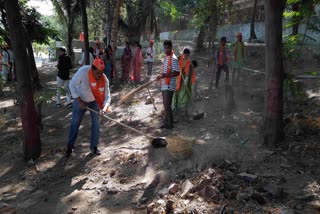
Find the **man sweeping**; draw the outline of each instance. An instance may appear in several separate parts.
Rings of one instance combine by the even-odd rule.
[[[109,107],[111,99],[110,95],[109,84],[108,80],[104,73],[104,61],[100,58],[96,58],[91,66],[84,66],[79,69],[71,80],[69,87],[74,100],[72,105],[73,109],[71,122],[69,136],[68,138],[66,156],[69,157],[72,152],[74,145],[82,119],[86,111],[87,106],[88,107],[96,111],[101,110],[101,113],[105,113],[110,111]],[[97,147],[99,140],[99,115],[93,112],[90,112],[91,120],[91,128],[90,149],[92,153],[96,155],[101,155]]]
[[[165,56],[163,62],[163,64],[160,75],[156,78],[161,81],[160,82],[161,90],[163,98],[163,104],[165,112],[165,117],[163,125],[159,128],[172,129],[173,127],[173,120],[172,107],[171,109],[173,95],[176,88],[176,79],[180,72],[178,60],[172,49],[172,44],[171,40],[165,40],[163,44],[164,46]]]

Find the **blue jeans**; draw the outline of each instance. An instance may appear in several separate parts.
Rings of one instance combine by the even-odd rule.
[[[69,135],[67,144],[69,145],[67,146],[73,146],[77,136],[81,122],[86,111],[86,109],[82,109],[80,108],[80,104],[77,99],[74,99],[72,107],[73,109],[71,122]],[[98,145],[99,141],[99,115],[93,112],[90,112],[91,120],[91,132],[90,145],[90,149],[92,150]],[[94,101],[92,102],[87,103],[88,107],[96,111],[99,111],[99,107],[97,103]]]

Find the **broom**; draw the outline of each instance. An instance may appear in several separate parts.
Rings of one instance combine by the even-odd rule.
[[[155,80],[152,80],[146,83],[131,91],[129,93],[122,97],[122,98],[119,102],[120,104],[128,101],[133,98],[136,93],[144,89],[144,88],[148,88],[151,84],[157,81],[157,79],[153,79]]]

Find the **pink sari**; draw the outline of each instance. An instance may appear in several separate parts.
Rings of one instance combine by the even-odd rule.
[[[133,61],[132,68],[132,75],[131,77],[132,81],[136,82],[140,82],[141,78],[141,71],[143,60],[141,50],[138,46],[135,50]]]

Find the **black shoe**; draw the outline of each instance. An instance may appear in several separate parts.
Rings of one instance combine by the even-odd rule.
[[[71,108],[72,107],[72,103],[68,103],[66,106],[67,108]]]
[[[66,157],[70,157],[71,153],[72,155],[72,149],[75,147],[73,145],[69,146],[68,144],[66,152]]]
[[[101,154],[97,147],[94,147],[93,151],[91,152],[95,155],[101,155]]]

